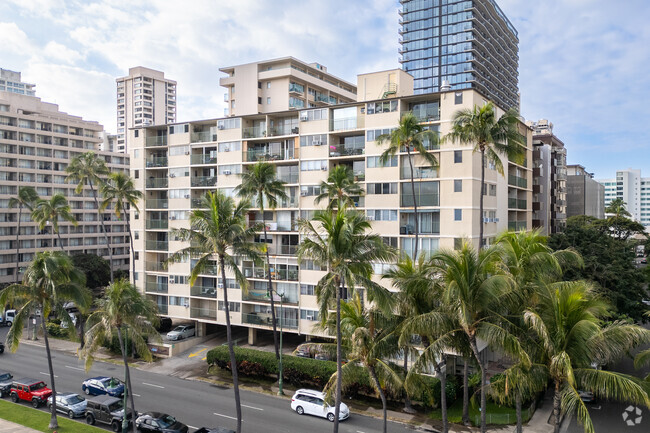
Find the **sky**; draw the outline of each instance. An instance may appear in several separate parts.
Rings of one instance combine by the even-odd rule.
[[[324,64],[330,73],[355,83],[357,74],[399,67],[398,44],[398,0],[182,0],[1,0],[0,5],[0,67],[22,72],[24,81],[36,84],[36,95],[48,102],[58,103],[62,111],[100,122],[108,132],[116,132],[116,78],[127,75],[129,67],[140,65],[164,71],[166,77],[177,81],[177,121],[222,117],[224,88],[219,87],[220,67],[286,56]],[[554,125],[554,133],[566,144],[569,164],[582,164],[598,178],[614,177],[616,169],[637,168],[650,178],[650,139],[648,134],[650,90],[650,26],[646,26],[650,11],[648,0],[543,0],[496,0],[519,32],[519,87],[521,95],[521,113],[527,120],[549,119]]]

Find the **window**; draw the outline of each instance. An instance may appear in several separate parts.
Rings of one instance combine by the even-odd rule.
[[[190,193],[190,189],[171,189],[169,190],[168,191],[168,198],[170,199],[189,198]]]
[[[497,194],[497,188],[496,184],[490,184],[489,187],[489,195],[492,196],[496,196]]]
[[[271,103],[271,97],[267,97],[267,105],[270,105]]]
[[[368,219],[378,221],[397,221],[397,210],[366,210]]]
[[[397,183],[368,183],[367,186],[367,194],[397,194],[398,190]]]
[[[137,130],[134,130],[134,137],[137,138],[139,137],[139,130],[135,129]]]
[[[260,104],[261,106],[262,102],[262,97],[258,97],[258,104]]]
[[[458,150],[456,151],[454,151],[454,163],[462,163],[462,151]]]
[[[319,319],[318,311],[314,310],[305,310],[301,309],[300,312],[300,318],[303,320],[318,321]]]
[[[367,168],[371,168],[392,167],[397,167],[398,160],[397,156],[391,156],[387,162],[383,165],[380,160],[380,156],[368,156],[367,159]]]
[[[455,180],[454,181],[454,192],[462,192],[462,180],[457,180],[459,179]]]
[[[190,149],[189,145],[184,145],[186,146],[173,146],[169,148],[169,156],[173,156],[182,155],[188,153],[189,153]]]
[[[328,109],[315,109],[313,110],[302,111],[300,114],[300,121],[307,121],[326,120],[328,117],[327,113]]]
[[[262,84],[259,80],[258,83],[258,89],[262,89]]]
[[[301,171],[310,171],[327,170],[328,166],[328,161],[326,160],[313,160],[311,161],[302,161],[301,164]]]
[[[455,99],[454,101],[455,105],[458,105],[463,103],[463,93],[461,92],[456,92],[455,95]]]
[[[229,302],[229,311],[232,312],[240,312],[240,303],[238,302]],[[218,301],[218,310],[223,311],[225,311],[225,305],[223,301]]]
[[[391,132],[395,130],[395,128],[387,128],[385,129],[368,130],[367,133],[367,141],[373,141],[377,140],[377,138],[383,135],[387,135],[391,133]]]
[[[372,103],[368,103],[366,106],[366,111],[368,115],[379,113],[384,113],[393,112],[397,111],[398,103],[395,99],[391,101],[387,101]]]
[[[139,170],[134,170],[134,177],[135,179],[139,179]]]
[[[327,145],[327,134],[317,134],[315,135],[306,135],[300,137],[300,147]]]
[[[271,83],[270,81],[265,84],[267,84],[266,88],[269,89],[271,88]]]
[[[185,124],[183,125],[173,125],[169,127],[169,134],[189,133],[189,124]]]
[[[189,306],[189,302],[188,298],[184,297],[176,296],[170,296],[169,299],[169,304],[167,305],[174,306]]]
[[[454,209],[454,220],[457,221],[462,221],[462,209]]]
[[[300,195],[303,196],[316,196],[320,194],[321,192],[320,186],[316,185],[313,186],[309,185],[311,186],[301,186],[301,190]]]
[[[240,128],[241,124],[241,119],[239,118],[230,118],[228,119],[222,119],[217,121],[217,129],[223,130],[224,129],[235,129]]]
[[[301,295],[305,295],[314,296],[315,294],[315,285],[307,284],[301,284],[300,289],[300,291]]]
[[[218,166],[218,174],[220,175],[224,175],[237,174],[241,173],[241,165],[237,164],[234,164],[230,165],[224,165]]]
[[[239,141],[236,141],[232,142],[222,142],[218,144],[218,152],[228,152],[241,151],[241,142]]]
[[[396,237],[382,237],[382,240],[384,244],[390,247],[397,248],[398,246],[398,238]]]

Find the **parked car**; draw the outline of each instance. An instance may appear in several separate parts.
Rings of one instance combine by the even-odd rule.
[[[82,389],[86,395],[107,395],[116,397],[120,397],[123,395],[125,387],[122,381],[116,378],[111,377],[99,376],[100,377],[89,378],[82,383]]]
[[[322,353],[317,353],[314,355],[314,359],[319,360],[323,360],[327,361],[331,360],[331,358],[329,354],[321,352]]]
[[[3,343],[1,341],[0,344],[0,353],[1,355],[4,351],[5,347]]]
[[[195,325],[179,325],[171,331],[166,334],[168,340],[180,340],[191,337],[195,335]]]
[[[188,426],[178,421],[172,416],[164,413],[156,412],[147,412],[140,415],[136,420],[136,426],[140,432],[178,433],[188,433]]]
[[[40,405],[45,403],[52,392],[43,381],[29,378],[22,378],[17,380],[13,380],[10,392],[11,399],[15,404],[20,400],[31,402],[33,407],[38,408]]]
[[[13,382],[13,377],[10,372],[0,371],[0,398],[4,398],[6,396],[10,394],[11,386]]]
[[[122,399],[109,396],[99,396],[87,400],[87,405],[85,413],[86,424],[93,425],[97,422],[110,425],[112,431],[117,432],[121,431],[125,412],[123,405]],[[129,427],[133,420],[133,412],[127,408],[126,415]]]
[[[57,411],[67,414],[69,418],[84,416],[86,410],[87,402],[85,398],[75,393],[65,393],[57,393],[56,400],[56,405]],[[52,396],[49,396],[47,402],[48,409],[52,407]]]
[[[640,261],[641,264],[647,264],[647,258],[642,258]]]
[[[588,391],[578,390],[578,392],[580,399],[584,402],[588,403],[592,403],[596,400],[593,392]]]
[[[325,400],[325,394],[318,391],[306,389],[298,389],[292,397],[291,404],[291,408],[300,415],[304,414],[317,416],[326,418],[333,423],[335,419],[335,407],[328,404]],[[342,402],[340,406],[339,420],[346,420],[349,416],[349,407]]]
[[[201,427],[201,428],[195,431],[194,433],[237,433],[233,430],[231,430],[223,427],[209,428],[205,427]]]
[[[5,326],[10,327],[12,324],[14,320],[16,314],[16,310],[14,309],[10,309],[5,311],[2,315],[2,322]]]

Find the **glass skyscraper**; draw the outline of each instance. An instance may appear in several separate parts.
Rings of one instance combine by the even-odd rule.
[[[518,107],[518,36],[516,30],[494,0],[401,0],[400,19],[400,49],[402,68],[414,76],[415,93],[421,94],[440,91],[443,81],[448,81],[451,89],[474,88],[502,108]]]

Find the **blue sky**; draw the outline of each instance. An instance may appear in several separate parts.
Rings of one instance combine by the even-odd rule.
[[[305,61],[323,63],[330,72],[354,83],[358,73],[398,67],[398,0],[293,0],[186,0],[3,0],[0,4],[0,67],[23,72],[23,80],[36,83],[37,96],[60,105],[62,110],[103,124],[108,131],[115,132],[115,78],[126,75],[129,67],[141,65],[165,71],[166,76],[178,82],[178,121],[222,116],[223,112],[223,90],[219,86],[219,67],[290,55]],[[496,0],[518,30],[520,41],[520,86],[522,115],[531,120],[546,118],[555,124],[554,130],[567,146],[569,163],[580,163],[599,177],[612,177],[616,169],[639,168],[649,177],[650,143],[647,132],[650,91],[650,27],[646,25],[650,12],[650,2],[643,0],[543,0]]]

